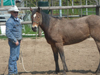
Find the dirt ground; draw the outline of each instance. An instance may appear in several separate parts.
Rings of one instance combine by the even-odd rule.
[[[22,65],[21,60],[18,60],[18,66],[17,64],[18,68],[18,72],[21,74],[19,75],[62,75],[62,69],[63,69],[61,60],[59,57],[59,63],[61,72],[59,74],[55,74],[55,66],[53,54],[50,46],[46,41],[45,38],[40,38],[36,40],[31,38],[24,38],[21,43],[21,49],[23,58],[24,66],[27,71],[31,71],[29,72],[25,72]],[[97,49],[96,45],[92,38],[90,38],[80,43],[75,44],[71,45],[68,45],[64,46],[65,55],[66,59],[65,58],[66,62],[69,72],[67,72],[67,75],[97,75],[94,73],[97,68],[97,67],[99,63],[99,53]],[[3,75],[4,71],[6,72],[5,73],[5,75],[8,73],[8,68],[6,71],[4,70],[6,69],[8,62],[9,54],[9,50],[8,41],[6,40],[0,40],[0,75]]]

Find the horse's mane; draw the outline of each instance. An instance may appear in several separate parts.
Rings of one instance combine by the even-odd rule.
[[[62,17],[59,17],[51,16],[56,19],[62,20]]]
[[[41,12],[47,16],[48,15],[50,17],[57,19],[62,20],[62,17],[57,17],[47,14],[47,15],[43,12]]]
[[[37,10],[35,8],[32,12],[32,15],[36,13]]]
[[[42,21],[45,25],[49,25],[51,17],[51,16],[42,11],[40,12],[42,15]]]
[[[46,19],[46,20],[51,17],[57,19],[62,20],[62,18],[61,17],[57,17],[44,13],[46,12],[41,11],[40,13],[42,14],[43,19]],[[32,12],[32,14],[36,13],[37,10],[35,8]],[[47,17],[48,18],[46,18],[46,17]]]

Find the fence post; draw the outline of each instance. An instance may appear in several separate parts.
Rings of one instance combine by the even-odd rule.
[[[82,0],[80,0],[80,5],[82,5]],[[82,18],[82,7],[81,10],[81,15],[80,15]]]
[[[97,6],[96,9],[96,15],[99,15],[99,6]]]
[[[99,8],[99,17],[100,15],[100,7]],[[100,6],[100,5],[100,0],[99,1],[98,5]]]
[[[3,0],[1,0],[1,7],[3,7]]]
[[[99,9],[100,5],[100,0],[99,1],[99,2],[96,8],[96,15],[100,15],[100,12],[99,14],[100,8]]]
[[[42,35],[42,30],[39,26],[38,28],[38,37],[41,37]]]
[[[67,9],[67,18],[69,18],[69,9]],[[69,0],[67,0],[67,6],[69,6]]]
[[[62,9],[60,9],[59,12],[60,17],[62,17]],[[62,0],[59,0],[59,6],[62,6]]]

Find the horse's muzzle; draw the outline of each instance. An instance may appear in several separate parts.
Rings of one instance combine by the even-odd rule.
[[[32,27],[32,29],[35,33],[37,31],[37,27]]]

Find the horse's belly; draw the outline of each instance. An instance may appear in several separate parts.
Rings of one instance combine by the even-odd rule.
[[[90,34],[86,34],[82,35],[77,34],[73,36],[68,36],[64,38],[63,39],[63,43],[64,45],[68,45],[78,43],[88,38],[89,36],[90,38]]]

